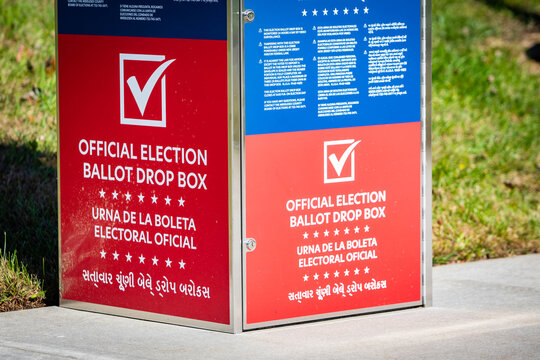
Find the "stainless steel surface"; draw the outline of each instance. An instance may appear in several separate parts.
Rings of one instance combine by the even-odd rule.
[[[59,114],[59,104],[60,106],[59,97],[59,72],[58,70],[61,65],[61,62],[58,56],[58,5],[57,0],[55,0],[54,6],[55,12],[55,58],[57,62],[56,77],[56,110],[57,142],[57,193],[58,215],[57,223],[58,231],[58,265],[59,287],[59,300],[62,296],[62,262],[61,239],[61,213],[60,198],[61,194],[60,189],[60,158],[61,154],[60,149],[60,138],[59,123],[60,119]]]
[[[432,89],[431,76],[432,47],[431,38],[431,19],[432,5],[431,0],[422,0],[422,75],[423,79],[422,94],[422,138],[423,142],[422,149],[422,181],[423,185],[422,194],[422,205],[423,215],[422,219],[423,263],[423,294],[424,306],[432,306],[433,301],[432,288],[432,148],[431,129],[432,125],[431,112],[431,93]]]
[[[241,130],[240,69],[240,31],[241,17],[239,0],[228,0],[228,26],[229,92],[229,151],[230,191],[229,195],[230,203],[229,209],[230,219],[230,316],[233,333],[238,333],[242,331],[242,237],[242,219],[241,204],[242,198],[241,193],[242,189]]]
[[[244,26],[249,25],[242,22],[240,22],[239,30],[240,40],[240,121],[240,132],[241,136],[240,140],[241,152],[241,175],[241,207],[242,229],[242,236],[241,240],[246,239],[246,195],[245,178],[246,173],[245,162],[245,140],[246,136],[245,129],[245,60],[244,52],[245,46]],[[247,311],[246,307],[247,303],[246,288],[246,254],[247,252],[244,246],[241,246],[242,266],[242,321],[243,329],[247,328],[246,327]],[[244,0],[239,0],[240,4],[240,9],[244,9]]]

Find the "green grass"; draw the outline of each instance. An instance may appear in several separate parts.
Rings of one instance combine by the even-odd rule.
[[[523,53],[534,41],[527,43],[526,38],[540,40],[539,24],[526,20],[511,10],[516,1],[506,7],[503,1],[485,1],[444,0],[434,2],[433,19],[433,141],[434,263],[446,263],[537,252],[540,246],[539,192],[540,188],[540,80],[537,64],[527,61]]]
[[[56,107],[56,97],[54,23],[54,0],[0,0],[0,231],[7,233],[7,251],[18,255],[19,260],[28,266],[28,271],[39,275],[44,282],[48,305],[58,302],[57,220],[56,159],[56,145],[57,141],[55,117]]]
[[[540,190],[540,65],[527,60],[524,54],[527,48],[540,41],[540,2],[536,0],[433,0],[433,189],[434,263],[439,264],[537,252],[540,246],[539,194]],[[58,284],[56,158],[56,104],[54,44],[54,9],[52,0],[0,0],[0,233],[6,232],[8,253],[17,253],[18,260],[27,265],[30,273],[37,274],[44,282],[48,305],[58,302]]]
[[[4,248],[4,252],[0,251],[0,312],[26,309],[40,307],[44,306],[44,301],[45,293],[42,289],[42,282],[34,275],[29,274],[25,266],[19,262],[16,253],[8,254]]]
[[[56,110],[56,86],[54,57],[55,53],[54,30],[54,0],[0,0],[0,123],[2,130],[0,134],[2,140],[13,139],[21,143],[31,143],[33,148],[50,153],[56,152],[56,127],[54,114]]]

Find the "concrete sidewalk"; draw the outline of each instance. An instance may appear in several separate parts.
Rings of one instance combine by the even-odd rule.
[[[376,314],[250,332],[238,335],[232,335],[52,307],[42,309],[0,314],[0,359],[224,359],[469,359],[540,359],[540,254],[512,258],[436,267],[433,274],[434,307]]]

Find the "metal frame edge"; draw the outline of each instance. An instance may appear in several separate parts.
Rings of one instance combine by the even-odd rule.
[[[242,266],[241,270],[242,282],[242,292],[241,296],[242,300],[242,324],[243,330],[247,330],[247,304],[246,277],[247,273],[246,268],[246,249],[244,245],[244,242],[247,237],[246,232],[246,190],[245,186],[246,182],[245,151],[245,141],[246,137],[245,126],[245,61],[244,51],[245,47],[244,22],[242,14],[244,10],[244,0],[238,0],[240,8],[238,16],[239,22],[239,35],[240,47],[239,51],[240,59],[240,88],[241,92],[240,97],[241,121],[240,123],[241,145],[241,159],[242,163],[241,170],[241,177],[242,181],[241,192],[241,199],[242,237],[241,252]]]
[[[230,317],[233,333],[240,333],[242,329],[242,225],[242,163],[241,124],[240,61],[240,5],[239,0],[228,0],[228,55],[229,67],[228,71],[229,87],[229,170],[230,186],[229,203],[230,225],[230,301],[231,308]]]
[[[423,222],[422,232],[423,248],[423,267],[422,271],[423,277],[423,300],[424,306],[428,307],[432,306],[432,300],[433,296],[432,291],[432,232],[432,118],[431,105],[432,77],[431,73],[432,51],[432,20],[431,16],[432,12],[432,0],[422,0],[422,60],[422,75],[423,79],[422,86],[422,167],[423,199],[422,197]]]
[[[58,286],[59,305],[62,303],[62,269],[61,224],[61,204],[60,200],[61,196],[60,185],[60,170],[61,172],[60,163],[60,134],[59,93],[59,71],[60,63],[58,53],[58,37],[59,33],[58,22],[58,0],[54,0],[55,22],[55,57],[57,66],[56,69],[56,112],[55,116],[56,120],[57,146],[57,206],[58,212],[57,216],[58,246]]]

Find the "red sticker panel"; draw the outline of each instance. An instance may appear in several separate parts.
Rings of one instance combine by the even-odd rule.
[[[420,182],[420,123],[401,124],[261,135],[246,136],[246,236],[256,240],[256,249],[246,254],[247,323],[250,324],[380,306],[421,301]]]
[[[79,301],[220,323],[229,325],[229,222],[227,70],[227,41],[135,38],[125,37],[59,35],[60,192],[61,223],[62,299]]]

